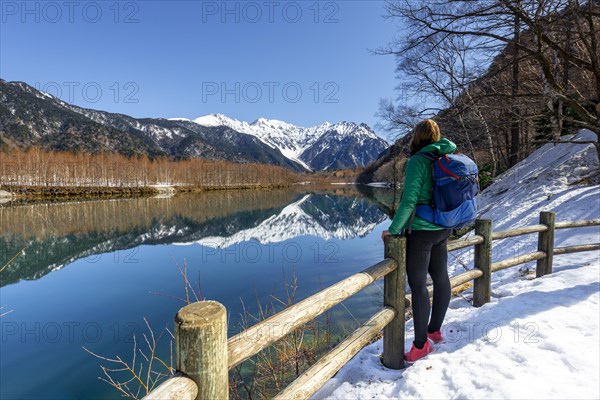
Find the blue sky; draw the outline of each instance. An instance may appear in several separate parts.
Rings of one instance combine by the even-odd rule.
[[[80,106],[122,113],[138,117],[193,118],[210,113],[222,113],[247,122],[262,117],[282,120],[304,126],[316,125],[324,121],[337,122],[342,120],[375,124],[379,99],[395,97],[394,60],[392,56],[374,56],[367,51],[384,45],[393,38],[396,31],[392,22],[383,20],[383,1],[76,1],[70,2],[2,1],[0,5],[0,77],[8,81],[21,80]]]

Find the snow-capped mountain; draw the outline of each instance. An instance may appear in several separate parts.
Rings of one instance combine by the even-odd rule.
[[[107,151],[128,155],[143,154],[150,156],[171,156],[179,158],[196,157],[246,163],[261,163],[282,166],[298,171],[352,168],[364,165],[375,159],[388,145],[365,124],[344,123],[334,124],[327,123],[311,128],[304,128],[273,120],[259,119],[250,124],[238,121],[219,114],[212,114],[192,121],[186,119],[134,118],[126,115],[84,108],[70,104],[21,82],[6,82],[0,78],[0,147],[10,146],[23,147],[35,145],[45,149],[92,152]]]
[[[222,114],[210,114],[193,120],[197,124],[208,127],[225,126],[240,132],[254,136],[271,147],[279,150],[284,156],[313,170],[322,170],[357,167],[365,165],[376,158],[379,154],[389,146],[387,142],[378,136],[365,124],[358,124],[351,122],[342,122],[335,124],[327,122],[317,126],[306,128],[287,123],[282,121],[260,118],[251,123],[230,118]]]
[[[282,166],[298,171],[306,170],[303,166],[286,158],[280,151],[269,146],[254,136],[245,134],[224,126],[212,127],[205,127],[189,121],[173,121],[157,118],[135,118],[125,115],[78,107],[36,89],[22,82],[7,82],[0,79],[0,148],[5,146],[22,148],[34,145],[44,149],[96,153],[100,151],[117,152],[126,155],[171,156],[179,158],[203,158],[245,163],[258,163]]]

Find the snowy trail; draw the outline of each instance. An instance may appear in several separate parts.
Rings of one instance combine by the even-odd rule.
[[[542,278],[505,283],[494,288],[492,302],[476,309],[460,297],[451,302],[443,331],[447,342],[438,346],[435,352],[402,372],[385,369],[378,360],[383,348],[381,340],[364,349],[316,394],[313,398],[348,399],[448,398],[521,398],[536,399],[559,398],[600,398],[600,347],[598,337],[598,328],[600,315],[599,294],[600,289],[598,252],[558,258],[555,273]],[[407,325],[407,349],[413,338],[411,320]]]
[[[442,331],[447,340],[432,353],[406,370],[394,371],[383,367],[378,359],[383,350],[381,340],[365,348],[315,395],[314,399],[483,398],[525,398],[529,399],[566,398],[600,399],[600,251],[554,256],[554,274],[535,279],[535,262],[496,272],[492,277],[492,302],[475,309],[466,299],[472,298],[472,289],[463,293],[464,298],[453,298]],[[600,185],[587,186],[578,183],[597,173],[600,165],[594,145],[570,143],[544,146],[500,177],[480,195],[481,217],[492,219],[494,231],[538,224],[539,211],[554,211],[558,222],[600,218]],[[494,262],[537,250],[537,233],[495,241],[493,247]],[[600,227],[556,230],[555,247],[583,244],[600,243]],[[454,275],[472,267],[473,249],[451,252],[449,259],[449,274]],[[587,130],[566,138],[570,140],[596,140],[596,136]],[[413,339],[412,320],[406,323],[406,352],[410,348]]]

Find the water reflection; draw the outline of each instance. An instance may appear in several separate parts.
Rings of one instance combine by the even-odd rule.
[[[88,398],[111,399],[116,395],[112,388],[97,379],[100,362],[81,349],[86,347],[98,354],[110,356],[131,354],[133,334],[140,338],[145,328],[144,317],[157,332],[173,325],[173,317],[183,304],[178,298],[185,298],[183,279],[177,267],[186,263],[188,277],[207,299],[219,301],[227,308],[230,335],[239,332],[242,313],[258,314],[257,310],[277,298],[284,299],[293,275],[297,280],[296,300],[300,300],[380,260],[383,254],[379,232],[386,227],[387,210],[393,207],[394,196],[378,190],[362,194],[350,188],[331,191],[282,190],[214,192],[160,198],[37,204],[0,204],[0,267],[23,249],[22,253],[0,275],[0,305],[14,311],[0,319],[0,398]],[[347,332],[366,320],[381,306],[382,288],[378,282],[329,311],[336,332]],[[159,351],[168,359],[170,347],[164,346]]]
[[[355,190],[305,193],[287,189],[280,190],[209,192],[198,194],[183,194],[168,198],[149,198],[38,204],[5,204],[0,206],[0,266],[4,265],[18,253],[22,252],[0,275],[0,287],[23,280],[34,280],[83,258],[92,263],[100,254],[115,253],[124,262],[135,257],[138,246],[145,244],[197,243],[214,248],[223,248],[246,241],[255,240],[262,244],[280,242],[299,236],[315,236],[326,240],[333,238],[344,240],[365,236],[388,217],[381,210],[387,210],[388,206],[368,199],[374,193],[367,193],[358,197]]]

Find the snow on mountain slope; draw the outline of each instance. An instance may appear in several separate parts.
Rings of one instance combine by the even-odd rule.
[[[600,251],[554,256],[554,273],[534,280],[535,261],[519,266],[496,272],[492,276],[491,302],[477,309],[465,300],[472,296],[472,288],[452,300],[442,330],[447,342],[436,346],[436,351],[406,370],[395,371],[384,368],[378,360],[383,348],[381,340],[365,348],[315,395],[313,399],[485,398],[600,398],[600,345],[599,335]],[[557,222],[600,218],[600,186],[597,181],[600,165],[594,144],[563,143],[558,145],[547,144],[500,177],[480,195],[481,217],[492,219],[495,231],[536,224],[541,211],[555,211]],[[494,241],[493,260],[498,261],[537,250],[537,233],[523,236]],[[600,243],[600,227],[556,230],[555,247],[583,244]],[[473,250],[450,252],[449,271],[451,275],[473,268]],[[563,138],[570,141],[597,140],[596,135],[588,130]],[[410,347],[414,336],[412,320],[407,323],[406,352]]]
[[[590,186],[578,183],[599,173],[600,167],[597,152],[593,144],[562,143],[557,145],[546,144],[502,175],[479,196],[480,218],[492,219],[494,231],[538,224],[540,211],[555,211],[557,221],[600,218],[600,186],[596,185]],[[493,261],[498,261],[537,250],[537,235],[527,235],[495,241],[493,247]],[[573,231],[567,230],[568,235],[556,235],[555,246],[565,246],[576,242],[589,231],[596,232],[597,238],[596,242],[600,242],[600,228],[587,228]],[[577,134],[563,137],[566,141],[597,141],[596,135],[590,131],[584,130]],[[472,250],[461,252],[463,261],[472,262]],[[496,273],[501,277],[507,274],[515,274],[516,269],[507,269]]]
[[[200,117],[194,120],[198,124],[206,126],[215,126],[224,125],[240,132],[250,134],[257,137],[273,147],[280,148],[282,152],[286,151],[293,156],[299,156],[302,151],[316,140],[327,129],[333,125],[327,122],[318,127],[310,128],[302,128],[282,121],[260,118],[251,123],[230,118],[222,114],[212,114]]]
[[[283,155],[290,159],[299,163],[308,169],[311,169],[309,165],[300,160],[299,156],[304,147],[309,145],[311,139],[309,135],[305,135],[302,128],[280,121],[273,120],[259,119],[250,124],[247,122],[230,118],[222,114],[210,114],[193,120],[198,124],[205,126],[227,126],[239,132],[253,135],[266,144],[273,148],[279,149]]]
[[[479,196],[481,217],[494,220],[494,229],[505,229],[509,227],[522,226],[533,222],[526,217],[537,215],[526,212],[541,207],[546,211],[564,202],[566,196],[578,187],[575,183],[599,171],[599,163],[597,153],[593,144],[564,143],[556,145],[552,144],[546,144],[502,175]],[[563,137],[564,141],[593,141],[597,140],[596,136],[592,131],[584,130],[577,134]],[[508,204],[518,205],[516,207],[507,207]]]
[[[497,231],[537,224],[540,211],[551,211],[556,213],[556,221],[570,221],[578,219],[591,219],[600,218],[600,186],[581,184],[589,178],[597,179],[600,172],[600,164],[594,144],[561,143],[557,145],[553,144],[546,144],[519,163],[500,176],[478,196],[480,218],[493,220],[493,230]],[[537,234],[533,234],[493,241],[493,262],[499,261],[537,250]],[[467,248],[450,253],[448,270],[451,274],[462,272],[466,265],[472,268],[473,248]],[[583,228],[575,231],[567,230],[568,235],[555,235],[555,246],[565,246],[576,243],[591,232],[595,232],[597,238],[596,242],[600,242],[600,228]],[[562,140],[574,142],[596,141],[596,136],[592,131],[584,130],[575,135],[564,136]],[[519,275],[519,270],[514,268],[499,271],[494,275],[500,278]],[[472,232],[465,236],[472,236]]]
[[[342,140],[351,138],[356,150],[352,149],[358,155],[346,162],[342,167],[351,167],[365,164],[372,160],[372,153],[378,154],[388,146],[387,142],[380,138],[365,124],[357,124],[350,122],[344,122],[333,124],[326,122],[318,126],[307,128],[297,126],[282,121],[260,118],[251,123],[230,118],[222,114],[210,114],[193,120],[198,124],[205,126],[227,126],[237,131],[255,136],[269,146],[280,150],[282,154],[292,160],[300,163],[310,169],[321,169],[312,165],[311,153],[307,151],[327,134],[330,138],[325,145],[325,149],[332,140],[341,142]],[[361,154],[366,152],[370,155],[366,161]],[[354,161],[356,165],[345,165]]]
[[[181,118],[166,119],[160,118],[134,118],[127,115],[79,107],[61,100],[21,82],[7,82],[0,79],[1,92],[0,107],[7,112],[0,112],[0,125],[7,127],[4,137],[11,139],[13,145],[27,146],[36,145],[47,149],[72,150],[95,152],[102,150],[121,153],[129,156],[134,153],[150,156],[173,156],[179,158],[203,158],[245,163],[258,163],[282,166],[297,171],[343,169],[364,166],[373,160],[388,147],[387,142],[377,136],[367,125],[344,122],[337,124],[326,123],[310,128],[299,127],[285,122],[261,118],[251,123],[242,122],[217,113],[198,118],[194,121]]]

